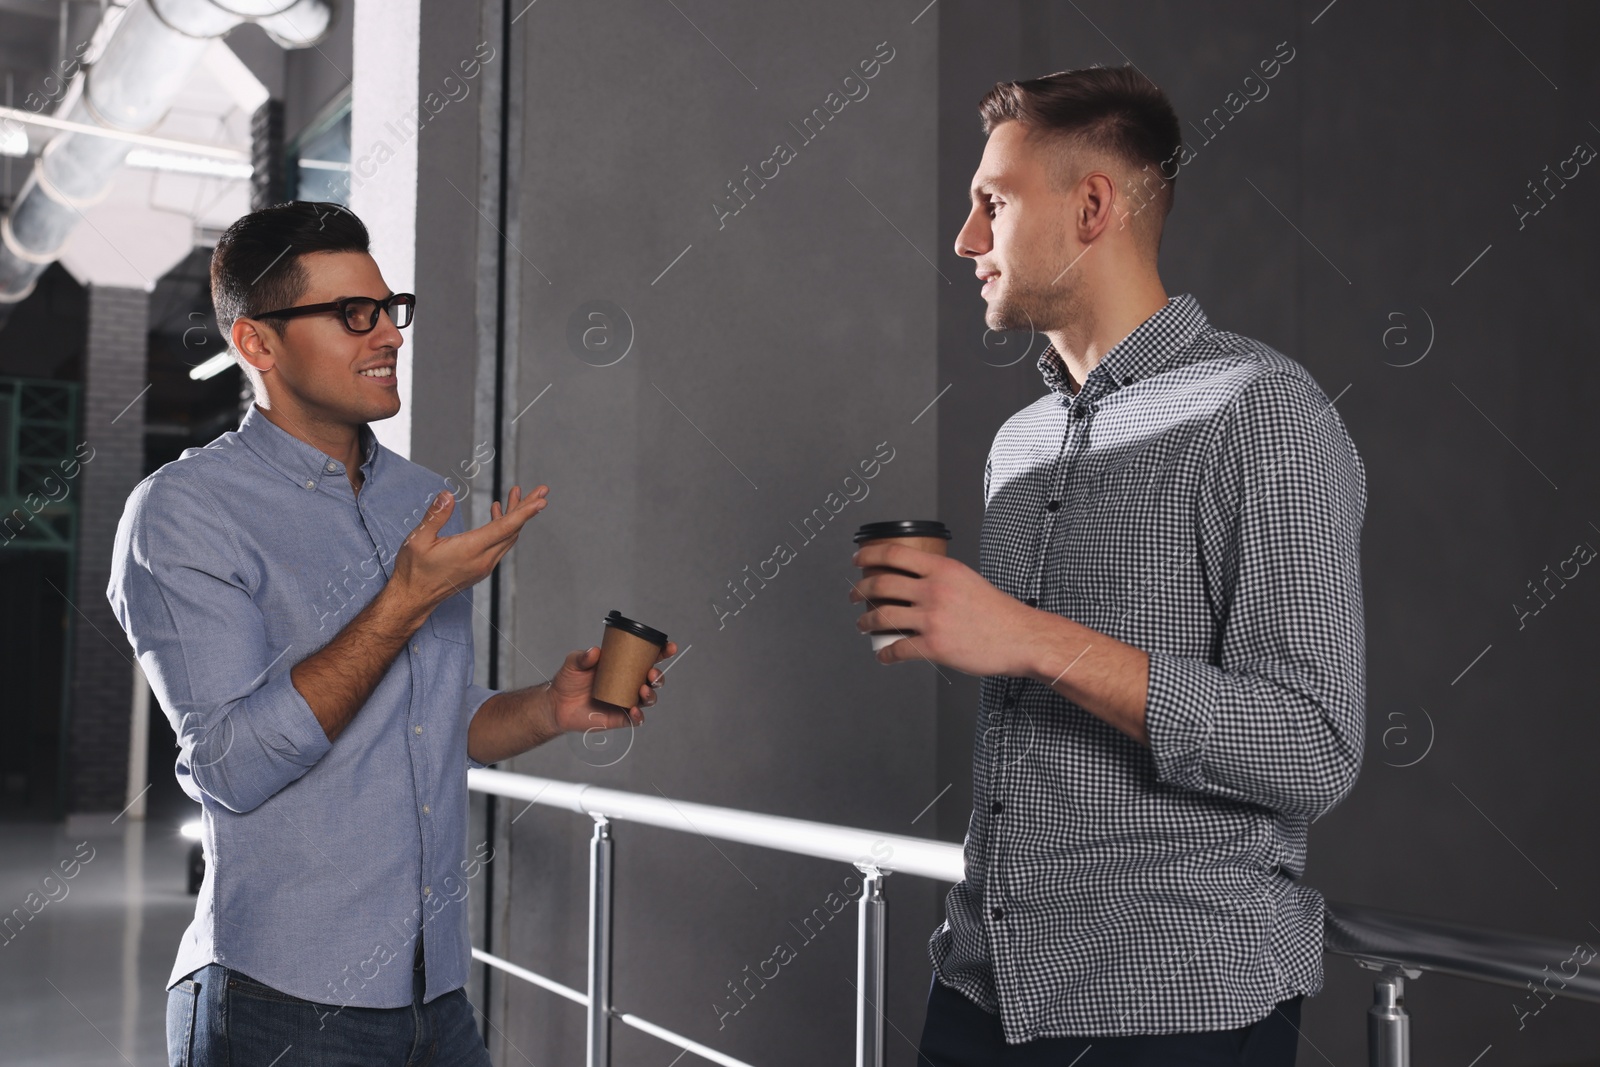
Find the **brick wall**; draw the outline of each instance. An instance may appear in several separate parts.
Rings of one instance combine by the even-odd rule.
[[[282,202],[285,198],[284,151],[284,108],[282,100],[268,99],[252,114],[251,123],[253,173],[251,179],[251,210],[256,211]]]
[[[93,458],[82,469],[72,658],[72,680],[68,714],[67,809],[71,812],[119,811],[125,806],[132,683],[132,652],[105,596],[114,536],[128,494],[144,474],[144,424],[149,294],[140,289],[90,286],[89,323],[81,436],[94,449]]]

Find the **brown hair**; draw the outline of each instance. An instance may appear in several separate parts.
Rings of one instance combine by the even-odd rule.
[[[1014,121],[1043,136],[1056,138],[1068,149],[1086,149],[1107,155],[1126,164],[1143,192],[1134,192],[1129,199],[1157,208],[1149,215],[1157,248],[1163,223],[1172,208],[1182,136],[1178,119],[1166,93],[1130,64],[1112,68],[1097,66],[1054,73],[1029,80],[997,83],[979,102],[985,135],[1003,122]],[[1059,173],[1054,176],[1063,184],[1071,175]]]
[[[343,205],[329,202],[290,201],[246,214],[231,224],[217,241],[210,262],[210,278],[214,309],[219,328],[226,339],[237,317],[261,318],[281,333],[288,319],[262,317],[263,312],[286,308],[295,303],[305,291],[309,277],[301,258],[306,255],[327,252],[369,252],[369,234],[363,223]]]

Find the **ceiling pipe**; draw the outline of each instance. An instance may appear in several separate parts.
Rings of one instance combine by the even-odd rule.
[[[333,17],[330,0],[135,0],[126,7],[110,6],[94,37],[101,45],[88,51],[91,59],[74,81],[57,115],[70,121],[122,133],[146,134],[160,124],[212,41],[244,22],[255,22],[282,48],[311,47],[325,35]],[[15,305],[29,296],[44,268],[59,258],[73,229],[84,219],[83,210],[103,197],[133,144],[125,140],[68,131],[55,136],[43,149],[7,215],[0,222],[0,326]]]

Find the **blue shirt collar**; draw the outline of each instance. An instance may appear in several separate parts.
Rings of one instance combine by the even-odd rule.
[[[325,478],[335,477],[348,488],[345,464],[295,436],[270,420],[262,409],[252,403],[237,431],[238,437],[266,462],[297,484],[304,485],[307,481],[319,482]],[[360,469],[365,480],[371,480],[379,466],[379,457],[383,450],[369,424],[362,424],[358,431],[363,459]]]

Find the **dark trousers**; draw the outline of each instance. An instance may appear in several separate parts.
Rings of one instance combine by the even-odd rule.
[[[1095,1037],[1042,1038],[1016,1045],[1006,1045],[999,1018],[935,979],[930,990],[927,1014],[919,1051],[918,1067],[1223,1067],[1294,1067],[1302,995],[1284,1001],[1255,1024],[1227,1030],[1172,1034]]]

